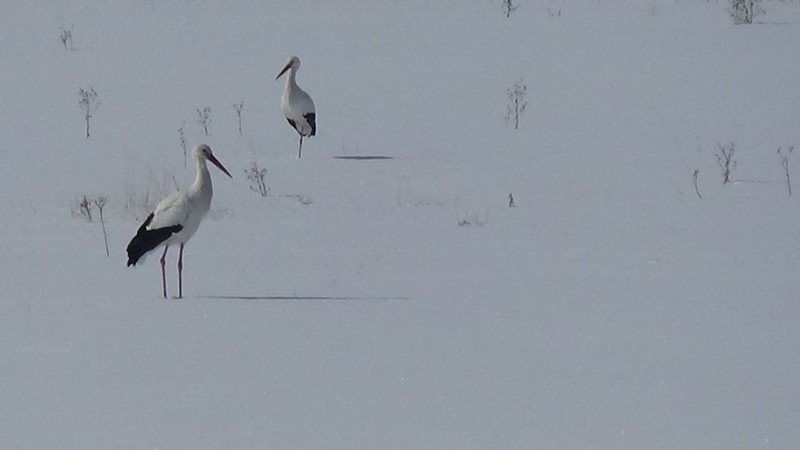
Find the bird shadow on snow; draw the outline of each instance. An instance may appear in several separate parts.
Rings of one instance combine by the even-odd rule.
[[[299,300],[306,301],[388,301],[411,300],[411,297],[395,297],[383,296],[365,297],[343,296],[308,296],[286,295],[273,295],[271,296],[197,296],[197,298],[204,299],[231,300],[247,300],[254,301],[258,300],[273,301],[277,301],[290,300],[295,301]]]
[[[377,155],[341,155],[339,156],[334,156],[333,159],[348,160],[368,161],[373,160],[391,160],[395,158],[391,156]]]

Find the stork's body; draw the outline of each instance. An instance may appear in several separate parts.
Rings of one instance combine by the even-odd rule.
[[[292,56],[285,66],[277,76],[276,80],[288,71],[288,74],[284,91],[282,97],[282,104],[283,112],[288,122],[298,133],[300,138],[298,158],[301,158],[302,152],[302,146],[304,137],[314,136],[316,133],[315,107],[310,95],[300,88],[296,82],[296,73],[299,69],[300,65],[300,61],[298,57]]]
[[[134,265],[145,255],[163,244],[164,250],[160,260],[162,273],[163,296],[167,298],[165,266],[167,250],[173,244],[180,246],[178,262],[178,279],[179,285],[178,298],[182,298],[182,259],[184,246],[197,230],[202,220],[210,209],[213,192],[210,174],[205,161],[210,161],[231,178],[231,175],[214,156],[209,146],[201,144],[192,149],[197,165],[197,174],[194,182],[183,190],[175,192],[162,200],[139,228],[127,248],[128,266]]]

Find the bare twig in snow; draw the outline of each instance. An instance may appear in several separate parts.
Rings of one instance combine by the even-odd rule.
[[[716,156],[717,162],[722,171],[723,180],[723,184],[727,184],[731,182],[731,174],[737,163],[733,158],[736,148],[736,144],[732,142],[728,144],[717,144],[717,151]]]
[[[241,102],[233,105],[234,108],[237,115],[238,121],[238,130],[241,137],[243,135],[242,128],[242,113],[244,102],[245,101],[241,101]]]
[[[265,177],[267,173],[267,169],[263,168],[259,168],[255,162],[252,162],[252,168],[245,170],[246,177],[251,183],[250,189],[256,192],[259,192],[262,197],[267,197],[270,188],[266,186]]]
[[[181,147],[183,151],[184,163],[184,168],[188,167],[187,166],[187,158],[188,144],[183,127],[179,127],[178,131],[180,142]]]
[[[111,256],[110,255],[108,244],[107,234],[104,222],[104,217],[103,213],[107,200],[105,196],[99,196],[92,202],[97,206],[99,213],[102,229],[104,237],[105,248],[107,256]]]
[[[518,80],[511,88],[507,89],[507,97],[508,101],[506,113],[504,115],[505,121],[514,122],[514,129],[519,129],[520,118],[526,109],[528,103],[526,98],[527,92],[527,87],[522,80]]]
[[[693,183],[697,196],[701,199],[703,198],[699,190],[698,185],[699,169],[696,169],[693,174]]]
[[[205,135],[208,136],[209,134],[208,126],[211,120],[210,115],[211,111],[210,107],[205,107],[201,110],[196,108],[197,116],[198,114],[197,121],[201,126]]]
[[[88,90],[80,89],[79,92],[79,105],[83,113],[86,124],[86,138],[90,138],[90,120],[101,104],[98,100],[98,95],[94,89],[90,87]]]
[[[510,18],[510,16],[519,6],[518,4],[516,5],[513,4],[513,0],[502,0],[502,10],[504,15],[508,18]]]
[[[784,170],[784,173],[787,184],[789,196],[793,195],[792,194],[792,190],[790,177],[789,164],[789,159],[793,151],[794,146],[790,146],[785,148],[780,147],[776,150],[781,160],[781,164]]]
[[[73,26],[71,25],[69,30],[62,28],[60,38],[65,49],[68,50],[74,50],[72,38],[72,34]]]

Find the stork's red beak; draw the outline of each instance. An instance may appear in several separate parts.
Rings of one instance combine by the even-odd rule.
[[[278,79],[287,71],[288,71],[291,66],[291,62],[289,63],[287,63],[287,64],[280,72],[276,77],[275,79],[277,80]]]
[[[215,156],[211,155],[208,158],[208,160],[218,167],[220,170],[231,178],[232,178],[232,176],[219,160],[217,160]]]

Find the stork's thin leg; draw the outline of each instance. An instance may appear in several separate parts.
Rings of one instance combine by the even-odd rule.
[[[304,135],[300,135],[300,142],[299,146],[298,159],[301,159],[302,152],[303,136]]]
[[[166,278],[165,269],[167,251],[169,246],[165,244],[164,251],[160,260],[162,274],[162,278],[163,298],[167,298]]]
[[[182,298],[182,271],[183,265],[182,260],[184,247],[184,243],[181,243],[180,246],[179,250],[178,267],[178,273],[179,293],[178,298]]]

